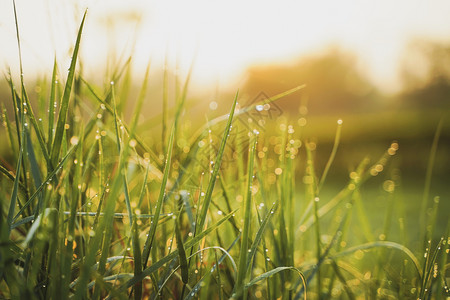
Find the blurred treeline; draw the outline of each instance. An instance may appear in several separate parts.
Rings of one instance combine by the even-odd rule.
[[[450,160],[447,155],[450,150],[450,122],[448,114],[450,110],[450,45],[422,40],[414,40],[409,46],[399,65],[399,74],[401,78],[401,86],[398,92],[389,94],[375,87],[366,74],[357,67],[357,57],[338,48],[331,49],[327,52],[294,61],[290,64],[258,66],[250,69],[244,91],[249,95],[257,95],[262,91],[267,95],[271,96],[303,83],[307,85],[302,91],[284,98],[276,103],[278,109],[294,122],[304,116],[308,123],[305,127],[305,136],[315,136],[325,153],[330,150],[334,137],[336,120],[343,119],[342,152],[341,160],[335,163],[346,165],[367,155],[376,155],[394,139],[400,144],[401,169],[410,175],[417,175],[420,179],[424,176],[432,141],[439,122],[443,117],[443,128],[440,136],[435,173],[441,179],[450,174]],[[327,162],[324,154],[322,163]]]
[[[450,175],[449,165],[450,161],[446,154],[450,149],[450,120],[444,117],[450,109],[450,44],[439,43],[425,40],[416,40],[411,42],[398,66],[391,67],[398,70],[402,81],[399,91],[391,95],[377,88],[358,65],[358,57],[337,47],[315,54],[305,56],[284,64],[271,64],[249,67],[244,84],[240,85],[241,106],[264,100],[264,96],[272,96],[302,84],[307,84],[305,88],[272,104],[270,120],[276,122],[279,117],[292,124],[298,125],[306,120],[307,124],[304,128],[304,136],[315,139],[322,150],[326,154],[332,146],[337,119],[343,119],[342,155],[336,163],[342,164],[344,173],[349,165],[369,155],[378,155],[394,140],[399,141],[402,158],[402,168],[416,171],[423,178],[433,137],[440,119],[444,118],[436,169],[437,174]],[[204,95],[194,86],[189,88],[187,108],[185,114],[189,116],[193,127],[199,127],[208,119],[227,112],[235,90],[221,91],[219,95]],[[140,124],[144,123],[146,128],[155,128],[155,141],[160,142],[160,132],[163,91],[163,68],[157,68],[150,77],[148,97],[140,118]],[[127,86],[118,97],[118,105],[123,105],[131,113],[133,109],[133,102],[136,98],[143,80],[124,73],[122,82],[126,81]],[[168,113],[169,120],[177,97],[175,90],[181,93],[184,77],[174,81],[174,73],[168,74]],[[38,79],[37,85],[28,83],[27,90],[30,98],[45,97],[47,92],[42,87],[48,85],[48,79]],[[0,102],[11,112],[10,90],[5,80],[0,80]],[[109,78],[92,78],[100,88],[109,84]],[[323,164],[328,159],[326,155],[318,155],[318,165]],[[218,108],[212,111],[209,106],[211,99],[218,102]],[[4,139],[5,131],[0,129],[0,138]],[[84,76],[81,59],[80,73]],[[83,88],[80,78],[77,83]],[[271,130],[269,121],[266,130]]]

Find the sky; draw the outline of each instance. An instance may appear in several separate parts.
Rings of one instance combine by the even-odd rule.
[[[149,61],[158,68],[166,56],[170,66],[179,66],[179,73],[185,73],[194,60],[194,84],[231,86],[241,84],[246,69],[251,65],[277,63],[286,65],[293,59],[321,52],[327,47],[335,46],[357,55],[359,68],[366,73],[376,86],[385,91],[396,91],[400,86],[398,67],[410,41],[415,38],[425,38],[435,41],[450,42],[450,1],[444,0],[421,1],[417,0],[339,1],[235,1],[154,1],[134,0],[130,1],[108,0],[63,1],[53,0],[17,0],[16,5],[21,39],[24,74],[26,78],[44,74],[50,74],[55,56],[60,65],[60,72],[69,65],[71,51],[83,13],[88,8],[87,19],[82,38],[81,55],[87,74],[97,74],[110,59],[132,56],[136,72],[143,72]],[[2,0],[0,4],[0,68],[4,71],[11,68],[13,74],[18,74],[18,54],[12,1]]]

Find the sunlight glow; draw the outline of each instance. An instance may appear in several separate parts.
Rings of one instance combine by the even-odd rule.
[[[83,36],[82,53],[85,69],[91,73],[98,70],[98,66],[132,55],[137,68],[141,73],[150,59],[161,65],[167,53],[171,67],[179,66],[179,72],[185,72],[195,59],[194,83],[220,84],[238,84],[248,65],[274,63],[288,64],[291,59],[322,51],[328,46],[338,46],[357,54],[359,58],[359,67],[368,73],[378,86],[386,90],[395,90],[398,83],[397,72],[398,64],[406,44],[412,37],[419,36],[442,40],[450,34],[450,2],[444,1],[425,2],[421,1],[323,1],[304,2],[296,1],[159,1],[84,1],[28,0],[17,2],[17,6],[25,69],[32,73],[51,69],[54,54],[60,62],[69,59],[70,51],[84,8],[89,7],[87,22]],[[3,0],[0,4],[0,36],[3,46],[0,55],[0,63],[16,71],[18,62],[12,3]]]

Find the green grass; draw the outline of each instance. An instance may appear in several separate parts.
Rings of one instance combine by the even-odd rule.
[[[411,232],[404,222],[416,222],[408,212],[407,185],[400,190],[400,179],[390,167],[399,146],[394,141],[377,160],[364,159],[348,172],[348,181],[337,189],[330,184],[334,160],[338,158],[341,135],[345,135],[345,122],[338,122],[334,144],[323,168],[317,166],[317,145],[311,136],[305,134],[308,124],[265,118],[265,127],[246,120],[260,110],[260,103],[239,108],[240,94],[229,100],[229,113],[211,120],[202,126],[191,128],[182,125],[189,117],[189,73],[175,100],[175,110],[168,108],[168,72],[164,73],[164,89],[159,127],[139,127],[139,114],[146,100],[149,66],[138,99],[124,99],[133,82],[128,61],[119,66],[104,88],[89,82],[77,68],[77,55],[81,42],[84,16],[77,36],[66,82],[57,81],[56,61],[50,84],[42,81],[40,89],[49,93],[32,102],[29,98],[21,76],[18,89],[10,74],[6,79],[10,87],[12,111],[2,110],[2,121],[9,145],[0,164],[0,297],[16,299],[98,299],[102,298],[127,299],[226,299],[331,299],[444,299],[449,296],[448,283],[449,224],[446,229],[438,228],[440,199],[429,200],[433,168],[442,122],[437,130],[431,151],[423,193],[422,207],[419,211],[421,237]],[[303,85],[269,98],[269,102],[299,91]],[[366,206],[380,199],[387,202],[376,212]],[[124,108],[135,100],[134,112],[128,122]],[[373,222],[373,215],[382,216],[381,221]]]

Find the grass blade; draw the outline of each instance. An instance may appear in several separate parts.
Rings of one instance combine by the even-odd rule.
[[[57,77],[57,66],[56,59],[55,57],[53,67],[51,83],[50,88],[50,97],[48,105],[48,128],[47,145],[47,149],[51,149],[52,145],[53,138],[54,124],[55,111],[55,107],[57,104],[56,99]]]
[[[340,118],[337,122],[338,125],[336,131],[335,138],[331,154],[327,162],[318,186],[319,191],[321,190],[325,181],[330,168],[334,160],[339,144],[341,135],[342,127],[342,123],[343,123],[341,119]]]
[[[14,222],[31,203],[47,185],[57,173],[61,170],[67,159],[75,150],[77,147],[77,145],[72,146],[56,167],[47,177],[46,179],[32,195],[23,206],[15,216],[13,219]],[[16,178],[17,180],[17,175]]]
[[[51,158],[51,162],[55,165],[57,164],[63,136],[69,104],[74,78],[75,70],[81,39],[82,32],[87,12],[87,10],[83,16],[81,24],[78,33],[75,45],[65,87],[62,98],[57,122],[54,140],[52,145]]]
[[[246,289],[265,279],[270,277],[282,271],[284,271],[288,270],[293,271],[298,274],[301,279],[303,283],[303,286],[305,290],[306,291],[306,284],[305,277],[301,271],[294,267],[278,267],[276,268],[271,270],[267,272],[260,275],[252,280],[247,284],[245,286]],[[304,299],[308,299],[306,297],[306,292],[304,294]]]
[[[246,195],[245,200],[243,204],[244,218],[244,222],[241,240],[241,245],[239,261],[239,266],[237,278],[235,288],[235,292],[238,297],[242,296],[244,284],[245,279],[248,269],[247,270],[248,262],[247,264],[248,252],[248,241],[250,233],[251,206],[252,196],[252,189],[254,169],[253,167],[254,165],[255,151],[257,139],[255,136],[252,136],[251,146],[250,144],[247,172],[247,180]]]
[[[11,230],[11,226],[14,220],[14,215],[17,199],[18,201],[18,195],[20,176],[20,170],[22,166],[23,152],[23,142],[25,138],[25,134],[23,116],[22,117],[22,131],[21,138],[22,142],[19,151],[16,170],[16,176],[15,176],[13,188],[11,196],[9,210],[7,218],[7,224],[9,229],[8,234]],[[22,212],[25,208],[25,205],[18,214],[18,215],[22,213]]]
[[[238,96],[238,92],[237,92],[229,114],[228,121],[223,134],[222,139],[216,158],[207,189],[201,210],[199,217],[199,220],[196,225],[196,232],[201,231],[204,225],[209,207],[212,198],[212,194],[215,184],[220,168],[223,155],[228,137],[230,132],[237,101]]]
[[[419,276],[419,279],[421,279],[423,274],[418,260],[412,252],[406,247],[400,244],[394,242],[386,241],[378,241],[376,242],[371,242],[349,248],[348,249],[333,255],[329,256],[330,259],[335,259],[349,255],[359,250],[366,250],[374,248],[381,247],[392,248],[400,251],[404,253],[413,263]]]
[[[258,246],[262,239],[266,229],[275,211],[275,208],[277,204],[273,204],[271,208],[264,218],[260,224],[260,226],[253,242],[249,253],[248,253],[246,269],[248,270],[250,266],[252,260],[256,253],[257,249]]]
[[[172,157],[174,139],[175,131],[175,126],[173,126],[169,141],[163,177],[160,188],[159,196],[156,204],[156,208],[154,212],[154,217],[150,227],[149,233],[146,241],[144,246],[142,260],[143,258],[142,264],[145,269],[148,261],[154,238],[158,224],[159,218],[164,200],[166,195],[166,187],[169,175],[170,168]]]
[[[154,263],[149,267],[143,270],[143,271],[139,276],[135,276],[131,279],[121,286],[121,290],[124,290],[143,280],[145,277],[150,275],[164,265],[178,256],[178,250],[176,249],[166,256]],[[236,211],[233,211],[218,222],[200,233],[196,236],[186,242],[184,245],[185,250],[189,249],[197,244],[205,237],[222,225],[225,222],[231,218]]]
[[[432,174],[435,162],[436,154],[438,146],[439,139],[443,128],[444,118],[442,117],[439,122],[436,129],[433,139],[432,145],[430,151],[427,167],[425,179],[425,184],[423,196],[421,206],[421,212],[425,212],[427,210],[429,203],[429,197],[431,184]],[[424,239],[423,244],[425,246],[425,241],[432,237],[425,237],[426,233],[424,229],[426,228],[426,213],[420,214],[420,218],[419,222],[421,230],[420,235]]]
[[[181,270],[181,274],[182,280],[184,284],[188,284],[189,280],[189,273],[188,266],[185,249],[184,250],[183,242],[180,230],[180,215],[175,221],[174,228],[175,226],[175,232],[177,244],[177,248],[179,253],[180,266]]]
[[[11,148],[11,151],[13,154],[18,153],[16,146],[16,144],[14,141],[13,133],[12,128],[11,122],[8,117],[6,109],[4,106],[3,102],[1,105],[2,111],[2,120],[4,125],[5,125],[8,137],[9,144]]]
[[[132,231],[132,243],[133,247],[134,265],[134,276],[139,276],[142,271],[141,258],[141,254],[139,236],[139,230],[137,224],[137,218],[135,217],[133,222]],[[134,296],[136,300],[141,299],[142,297],[142,284],[143,283],[139,282],[134,285]]]

